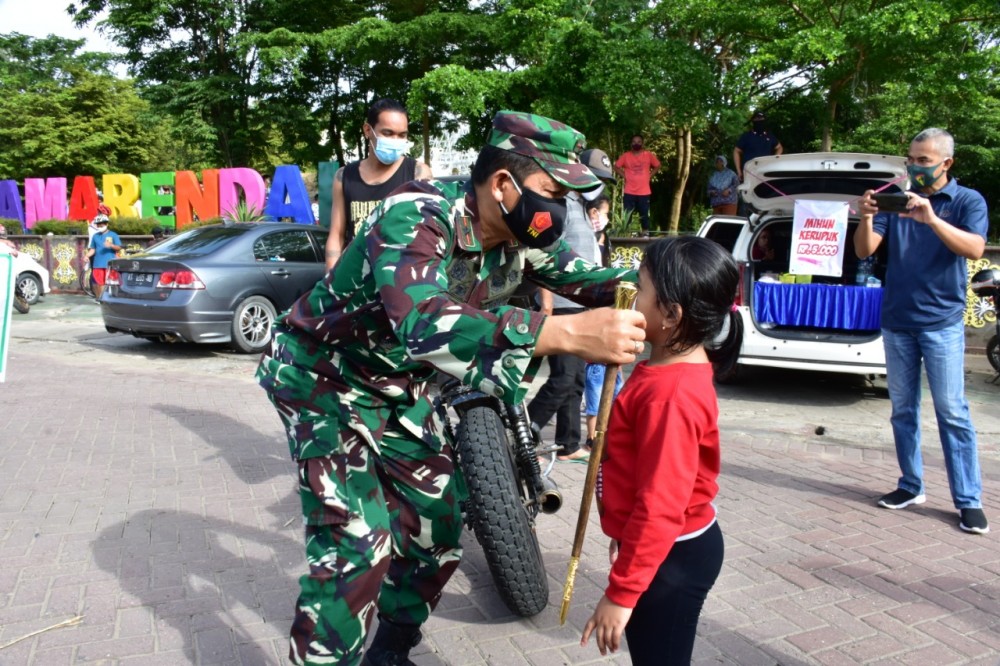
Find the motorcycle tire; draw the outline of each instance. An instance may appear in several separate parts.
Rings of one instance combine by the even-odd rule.
[[[15,295],[13,301],[13,306],[16,311],[22,314],[26,314],[30,311],[30,306],[26,300],[19,295]]]
[[[990,364],[995,372],[1000,373],[1000,336],[995,335],[992,336],[987,345],[986,354]]]
[[[548,603],[548,581],[538,540],[531,520],[522,502],[523,493],[509,441],[510,437],[501,418],[493,408],[483,406],[470,408],[459,421],[456,436],[459,462],[469,493],[466,509],[467,518],[484,552],[489,569],[502,599],[508,608],[518,616],[529,617],[540,613]]]

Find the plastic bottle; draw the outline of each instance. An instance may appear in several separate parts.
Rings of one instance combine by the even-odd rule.
[[[872,274],[872,266],[873,262],[871,257],[859,260],[857,267],[856,278],[856,286],[867,286],[867,280]]]

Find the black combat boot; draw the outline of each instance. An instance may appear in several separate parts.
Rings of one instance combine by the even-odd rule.
[[[413,666],[413,662],[408,659],[409,651],[421,641],[420,625],[396,623],[379,614],[379,624],[374,638],[362,661],[362,666]]]

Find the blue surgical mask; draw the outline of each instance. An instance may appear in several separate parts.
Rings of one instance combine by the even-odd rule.
[[[383,164],[388,165],[392,164],[402,157],[406,155],[413,144],[405,139],[400,139],[384,137],[376,137],[374,144],[374,152],[377,159]]]

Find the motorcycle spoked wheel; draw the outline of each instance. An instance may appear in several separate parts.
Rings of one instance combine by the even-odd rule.
[[[1000,374],[1000,336],[995,335],[992,336],[987,345],[986,354],[990,364],[996,373]]]
[[[523,617],[535,616],[547,606],[549,593],[548,582],[537,537],[532,522],[522,502],[523,495],[509,442],[509,436],[499,415],[491,407],[472,407],[459,420],[456,436],[459,462],[470,495],[465,508],[468,519],[483,550],[493,579],[503,601],[512,612]]]

